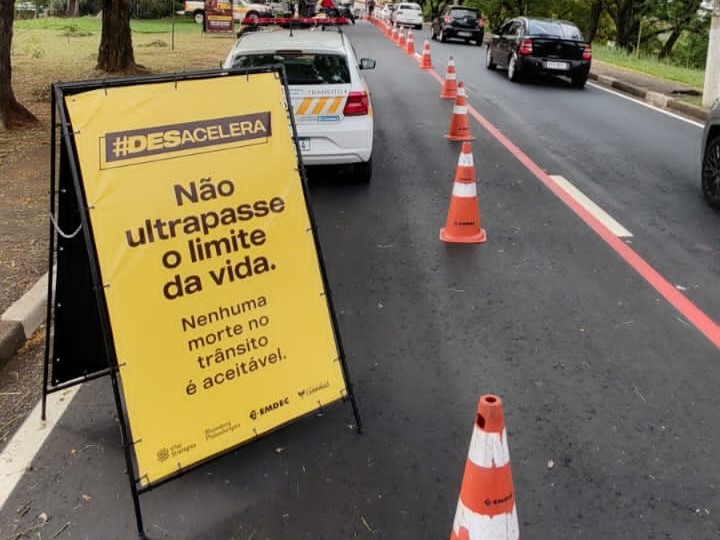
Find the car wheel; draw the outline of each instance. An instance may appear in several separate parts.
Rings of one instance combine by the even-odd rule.
[[[444,43],[448,40],[447,39],[444,29],[441,29],[440,32],[439,36],[439,40]]]
[[[517,56],[514,52],[510,59],[507,70],[508,77],[510,81],[516,83],[520,81],[520,68]]]
[[[253,25],[255,25],[257,21],[258,18],[259,20],[259,14],[255,11],[250,11],[245,15],[244,20]]]
[[[204,12],[202,11],[195,11],[193,15],[193,19],[195,23],[199,24],[203,24],[204,22]]]
[[[573,87],[580,89],[584,88],[587,81],[587,76],[585,75],[580,75],[576,76],[572,76],[571,79],[571,83]]]
[[[355,163],[353,166],[353,177],[355,181],[363,183],[369,183],[372,177],[372,157],[366,162]]]
[[[720,135],[717,135],[710,140],[703,155],[701,184],[703,194],[707,202],[712,206],[716,208],[720,208]]]
[[[437,34],[436,34],[434,26],[431,26],[431,38],[432,40],[436,40],[437,38]]]
[[[417,30],[422,30],[423,26],[422,24],[418,24],[420,25],[416,25],[415,28]]]
[[[488,43],[486,54],[486,68],[490,70],[495,70],[497,66],[495,62],[493,61],[493,57],[492,50],[489,44]]]

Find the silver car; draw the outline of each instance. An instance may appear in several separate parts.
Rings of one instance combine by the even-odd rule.
[[[705,198],[710,205],[716,208],[720,208],[720,101],[716,101],[711,110],[710,115],[705,125],[703,137],[702,155],[701,180],[702,191]]]

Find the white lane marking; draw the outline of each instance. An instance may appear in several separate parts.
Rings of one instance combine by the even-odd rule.
[[[556,175],[549,175],[550,179],[577,202],[597,219],[611,232],[616,236],[622,238],[628,238],[633,236],[631,232],[624,227],[566,179],[562,176]]]
[[[643,101],[637,98],[630,96],[624,94],[595,83],[588,82],[587,85],[638,104],[664,114],[675,119],[680,120],[689,124],[700,128],[704,128],[704,124],[692,120]]]
[[[32,463],[37,453],[75,396],[81,385],[77,385],[68,389],[48,395],[47,408],[47,420],[43,422],[41,418],[41,401],[38,402],[23,424],[15,434],[0,455],[0,509],[2,509],[14,489]]]

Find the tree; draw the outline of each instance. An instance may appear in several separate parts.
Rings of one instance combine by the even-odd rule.
[[[102,21],[102,30],[96,69],[110,73],[137,73],[145,70],[135,63],[130,27],[131,0],[103,0]]]
[[[669,22],[671,27],[671,31],[659,54],[659,58],[663,59],[669,56],[674,46],[681,35],[688,27],[699,20],[698,13],[702,0],[689,0],[677,1],[662,4],[662,11],[658,14],[660,18]]]
[[[80,14],[80,0],[68,0],[66,8],[65,15],[69,17],[78,17]]]
[[[16,100],[12,87],[11,50],[14,16],[14,0],[0,0],[0,130],[10,129],[38,122],[35,116]]]

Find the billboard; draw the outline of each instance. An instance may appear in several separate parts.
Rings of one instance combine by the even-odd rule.
[[[165,80],[67,93],[64,97],[89,227],[112,344],[140,487],[149,486],[334,401],[344,398],[348,391],[321,262],[300,171],[286,89],[277,69],[177,81]]]

